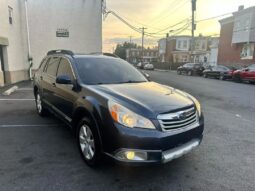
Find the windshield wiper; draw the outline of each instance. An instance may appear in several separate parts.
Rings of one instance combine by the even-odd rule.
[[[129,81],[119,82],[117,84],[132,83],[142,83],[147,81],[140,81],[128,80]]]

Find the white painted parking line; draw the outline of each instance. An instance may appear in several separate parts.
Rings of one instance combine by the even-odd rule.
[[[21,88],[17,89],[17,91],[32,91],[34,89],[30,88]]]
[[[65,124],[26,124],[28,125],[24,124],[20,125],[15,124],[11,125],[12,124],[8,125],[0,125],[0,128],[15,127],[53,127],[62,126]]]
[[[3,93],[3,95],[8,96],[14,92],[18,89],[18,86],[14,86],[10,88]]]
[[[0,99],[0,101],[34,101],[36,99]]]

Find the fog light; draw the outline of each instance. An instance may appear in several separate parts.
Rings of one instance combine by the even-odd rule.
[[[134,150],[136,151],[130,150],[122,150],[120,151],[115,155],[118,159],[130,161],[143,161],[147,160],[147,153],[146,151]]]

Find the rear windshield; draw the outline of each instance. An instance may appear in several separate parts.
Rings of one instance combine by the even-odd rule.
[[[78,71],[79,76],[84,84],[92,85],[99,84],[112,84],[125,83],[146,82],[147,80],[143,74],[130,64],[124,60],[112,58],[76,58],[76,63]]]

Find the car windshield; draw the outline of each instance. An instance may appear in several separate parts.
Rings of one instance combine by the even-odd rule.
[[[81,57],[76,59],[76,62],[79,76],[84,84],[92,85],[99,84],[110,84],[129,83],[133,83],[146,82],[147,80],[144,75],[140,72],[134,67],[132,65],[125,61],[120,59],[110,58],[84,58]]]

